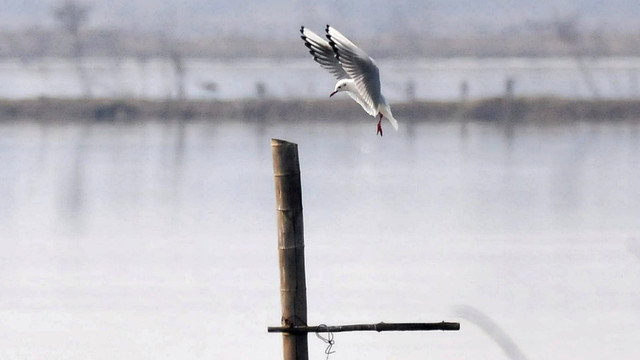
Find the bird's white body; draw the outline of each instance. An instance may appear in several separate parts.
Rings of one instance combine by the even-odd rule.
[[[380,81],[378,68],[374,61],[368,55],[335,29],[327,25],[326,30],[327,41],[313,32],[303,27],[301,28],[302,38],[313,56],[315,61],[334,75],[338,80],[333,91],[330,96],[343,91],[350,95],[368,114],[378,119],[378,133],[382,136],[382,130],[380,122],[383,117],[387,118],[394,128],[398,130],[398,123],[392,115],[390,107],[380,90]]]
[[[355,82],[351,79],[342,79],[337,82],[335,86],[334,91],[331,95],[341,91],[347,92],[348,95],[355,101],[370,115],[374,117],[381,115],[389,121],[396,131],[398,130],[398,122],[393,116],[391,112],[390,106],[386,103],[386,99],[381,95],[381,99],[376,108],[371,107],[363,98],[357,88]]]

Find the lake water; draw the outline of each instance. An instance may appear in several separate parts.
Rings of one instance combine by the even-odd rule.
[[[309,323],[334,325],[351,323],[461,321],[460,332],[384,333],[336,333],[333,359],[509,359],[503,348],[510,341],[529,359],[635,359],[640,355],[640,126],[637,122],[573,123],[555,126],[522,125],[508,130],[490,123],[421,123],[376,137],[374,121],[362,117],[344,125],[314,121],[263,126],[234,121],[204,122],[66,123],[0,122],[0,359],[159,359],[248,358],[281,359],[281,335],[266,333],[267,326],[280,324],[276,221],[270,138],[282,138],[299,144],[303,184]],[[310,333],[310,359],[324,359],[324,344]]]
[[[199,59],[183,59],[179,65],[165,59],[107,58],[87,58],[78,63],[69,60],[48,58],[26,61],[7,59],[0,61],[0,76],[4,83],[0,90],[0,98],[76,97],[88,94],[95,97],[160,99],[175,98],[179,92],[189,99],[240,99],[257,97],[260,87],[262,96],[285,99],[298,98],[327,98],[335,83],[332,76],[307,57],[299,59],[242,59],[234,61]],[[380,59],[378,63],[381,70],[383,90],[387,99],[394,102],[416,99],[443,100],[459,100],[463,82],[467,85],[466,96],[473,98],[503,96],[506,84],[510,80],[515,96],[560,96],[570,98],[615,98],[636,99],[640,97],[640,58],[449,58],[443,59]]]

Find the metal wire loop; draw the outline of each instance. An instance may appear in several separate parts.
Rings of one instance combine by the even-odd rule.
[[[334,335],[332,332],[326,331],[327,332],[327,336],[326,338],[324,337],[318,332],[315,333],[318,338],[327,344],[327,346],[324,352],[327,356],[326,355],[326,360],[328,360],[330,355],[336,352],[331,350],[333,349],[332,348],[335,343],[334,339]],[[328,329],[327,325],[323,324],[318,325],[318,329],[324,328],[325,330],[329,330]]]

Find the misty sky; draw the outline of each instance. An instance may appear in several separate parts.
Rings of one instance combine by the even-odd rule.
[[[571,16],[579,16],[582,26],[627,31],[640,31],[640,26],[636,20],[640,15],[640,3],[636,0],[540,0],[532,2],[525,0],[499,0],[495,1],[467,0],[399,0],[395,1],[379,0],[326,1],[316,2],[297,0],[257,1],[235,0],[85,0],[92,8],[90,26],[94,28],[119,28],[129,30],[149,32],[162,32],[184,36],[234,35],[234,34],[283,37],[303,24],[317,29],[329,23],[355,36],[368,36],[379,33],[410,32],[414,34],[464,32],[501,31],[522,25],[527,21],[542,21]],[[38,27],[50,28],[56,26],[50,10],[63,0],[0,0],[0,27],[11,30]]]

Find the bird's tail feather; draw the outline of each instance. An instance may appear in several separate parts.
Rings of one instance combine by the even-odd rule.
[[[396,119],[392,116],[388,116],[385,118],[387,118],[395,130],[398,131],[398,123]]]

